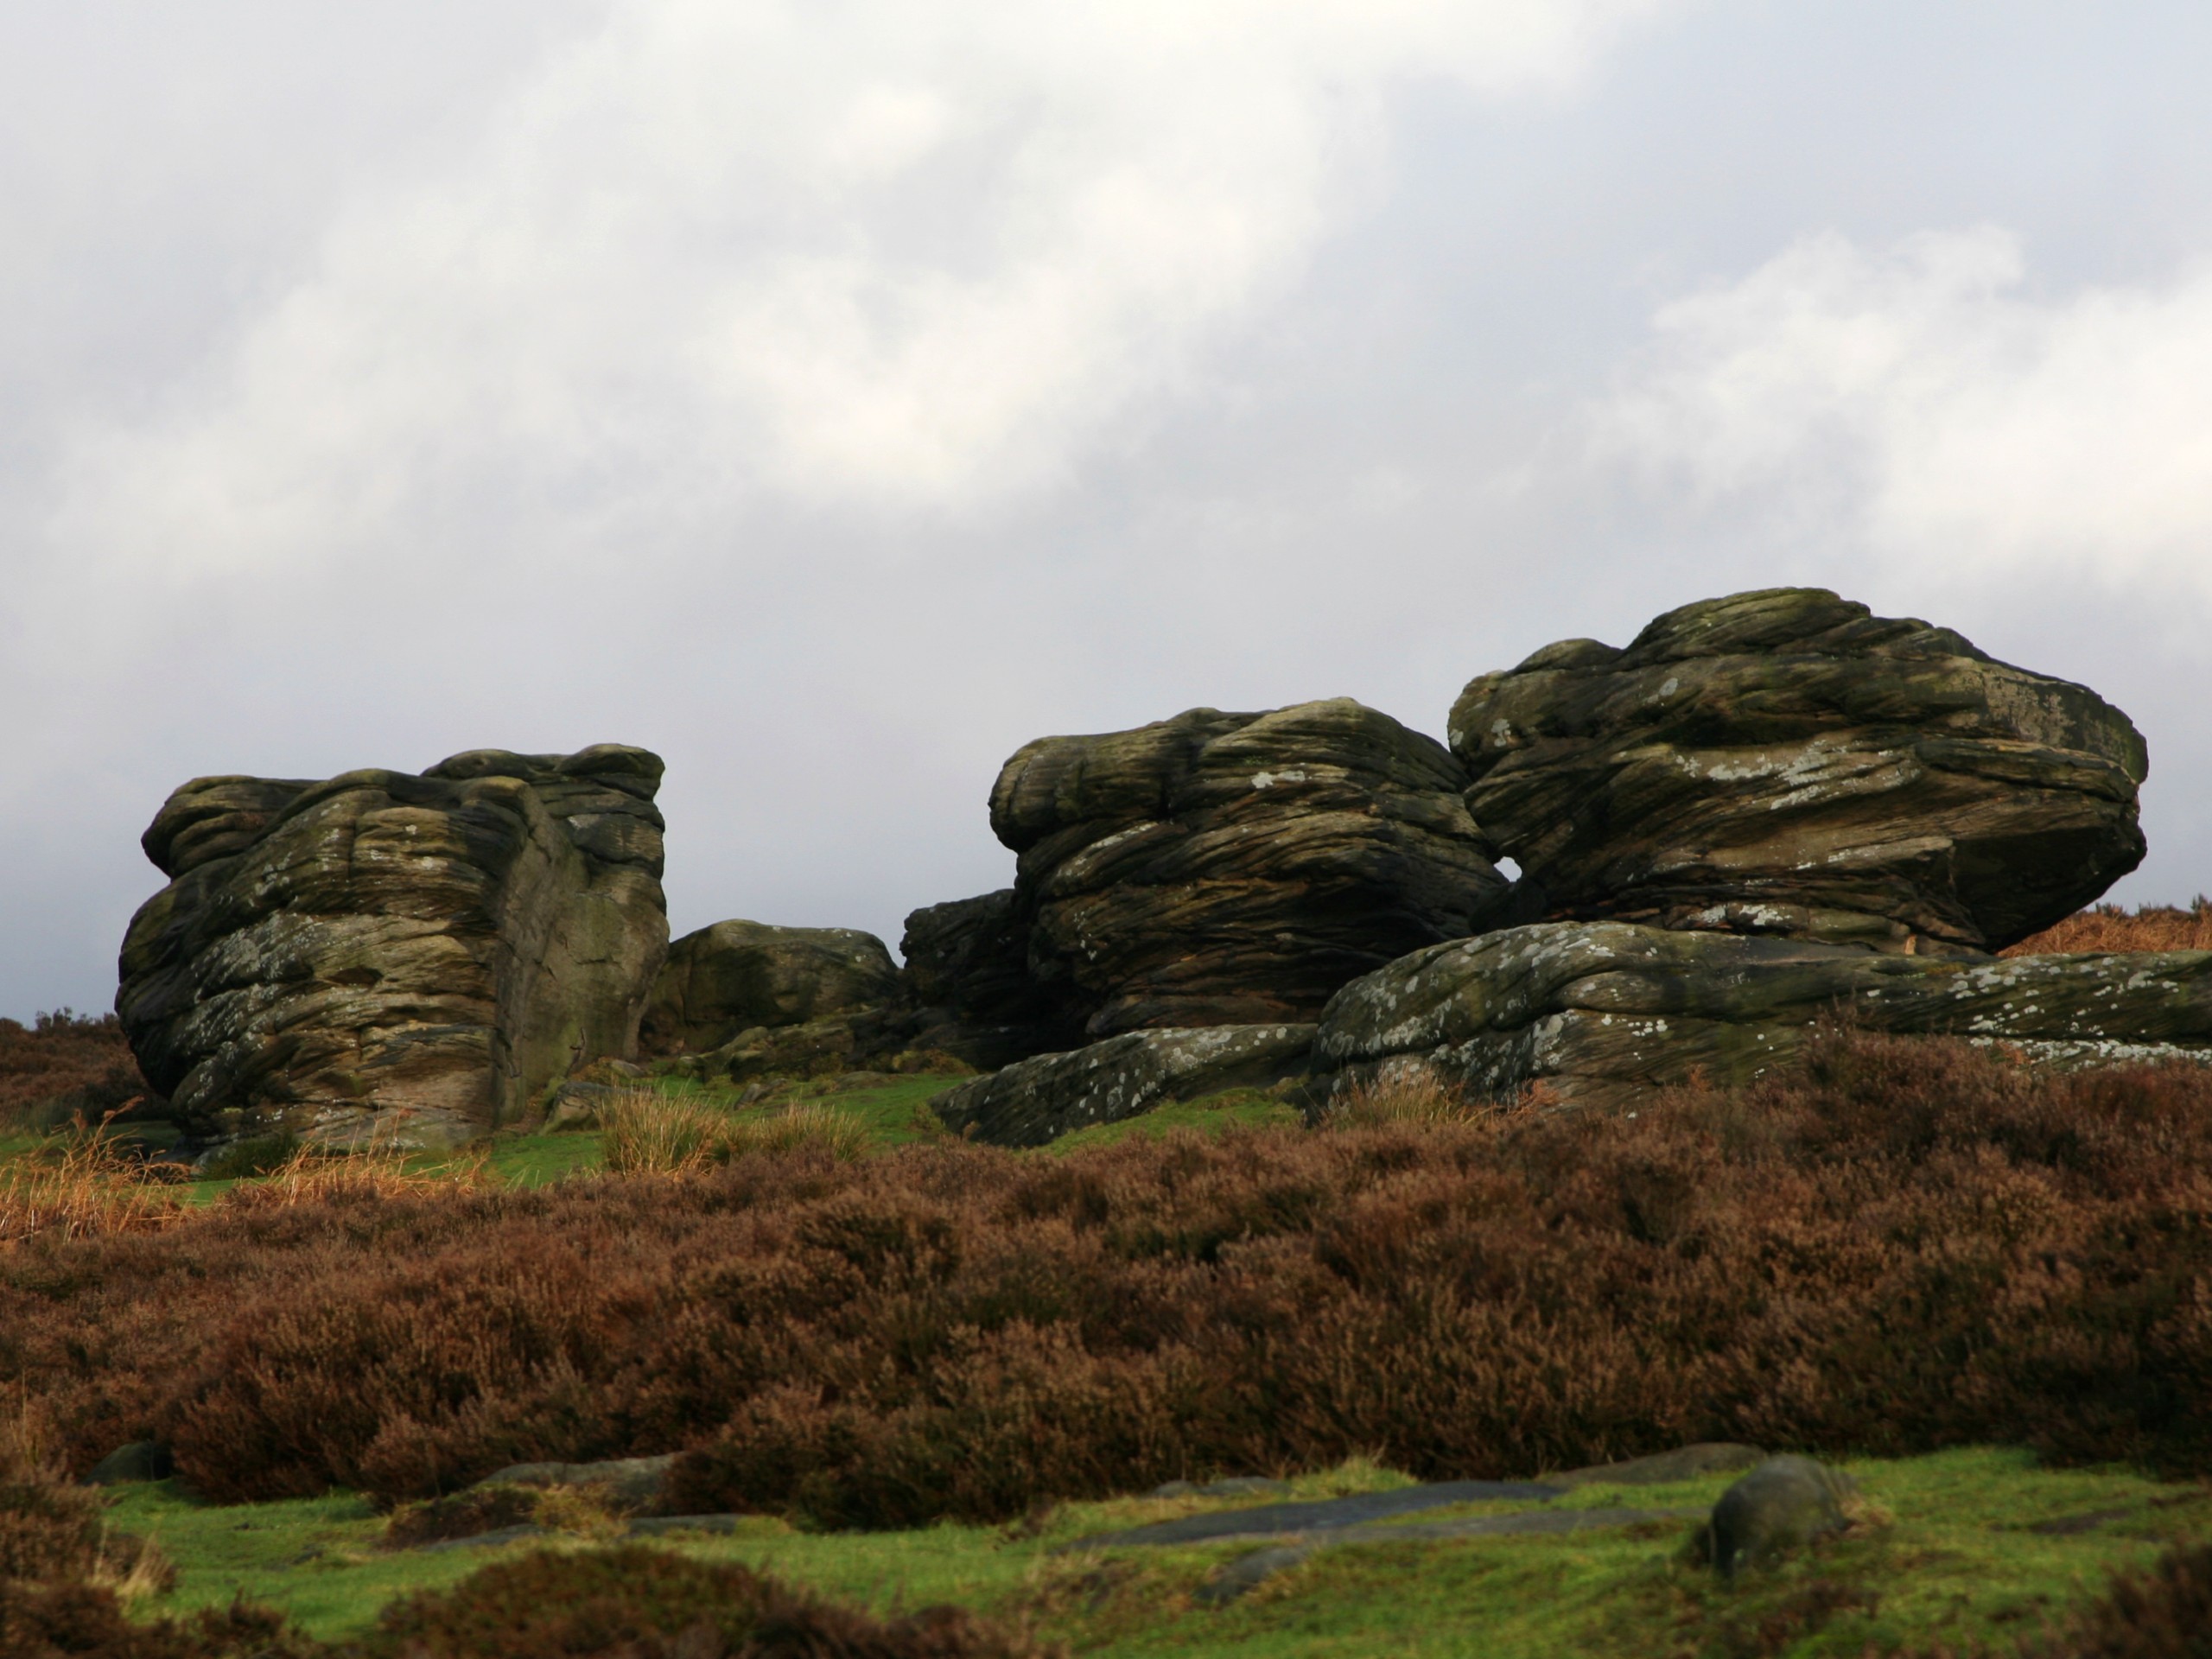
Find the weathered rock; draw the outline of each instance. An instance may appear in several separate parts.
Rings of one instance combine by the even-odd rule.
[[[128,1443],[101,1459],[84,1477],[82,1484],[102,1485],[159,1481],[168,1478],[175,1471],[170,1448],[160,1442],[149,1440]]]
[[[2136,792],[2148,769],[2144,741],[2124,715],[2085,688],[1993,661],[1956,633],[1916,620],[1882,619],[1822,589],[1775,589],[1691,604],[1656,619],[1625,650],[1569,639],[1468,684],[1450,714],[1449,740],[1473,779],[1465,798],[1481,828],[1543,891],[1548,916],[1785,934],[1897,950],[1991,951],[2070,915],[2141,861]]]
[[[1712,1474],[1732,1473],[1754,1467],[1765,1460],[1765,1453],[1757,1447],[1734,1443],[1696,1443],[1666,1452],[1610,1464],[1587,1466],[1544,1477],[1548,1483],[1570,1489],[1586,1485],[1652,1485],[1693,1480]]]
[[[1466,776],[1440,745],[1357,702],[1340,698],[1252,715],[1199,709],[1130,732],[1033,741],[1007,762],[991,793],[992,829],[1020,856],[1010,924],[1025,937],[1029,975],[1095,1037],[1141,1029],[1309,1020],[1339,984],[1422,944],[1481,931],[1505,900],[1508,888],[1459,798]]]
[[[915,1011],[912,1047],[949,1052],[979,1068],[995,1068],[1036,1054],[1076,1047],[1084,1040],[1079,1026],[1028,971],[1027,928],[1016,916],[1014,891],[1003,890],[919,909],[907,916],[901,946],[906,1001]]]
[[[2047,1060],[2212,1056],[2212,952],[1972,958],[1894,955],[1791,939],[1658,929],[1622,923],[1542,923],[1421,950],[1344,988],[1325,1010],[1314,1041],[1315,1067],[1344,1084],[1419,1069],[1488,1098],[1515,1099],[1539,1083],[1550,1097],[1571,1105],[1620,1106],[1699,1073],[1715,1084],[1747,1082],[1794,1055],[1822,1014],[1847,1006],[1863,1027],[1904,1034],[1952,1035],[2004,1043]]]
[[[1308,1025],[1283,1024],[1126,1033],[1073,1052],[1031,1058],[960,1085],[936,1097],[931,1107],[948,1128],[993,1144],[1013,1147],[1039,1146],[1077,1128],[1127,1119],[1161,1103],[1243,1085],[1264,1085],[1305,1073],[1314,1027]]]
[[[582,1463],[543,1462],[508,1465],[475,1483],[477,1487],[514,1486],[541,1489],[566,1489],[591,1492],[611,1510],[633,1515],[658,1509],[663,1503],[673,1454]]]
[[[658,758],[640,749],[604,744],[567,757],[480,750],[453,757],[422,774],[359,770],[318,783],[232,778],[200,779],[174,793],[143,839],[148,855],[171,881],[134,917],[122,951],[118,1014],[146,1077],[189,1116],[233,1110],[276,1119],[311,1138],[365,1134],[368,1116],[397,1113],[484,1127],[522,1118],[546,1086],[600,1056],[632,1054],[647,995],[666,949]]]
[[[779,927],[741,919],[714,924],[675,941],[656,980],[640,1037],[648,1052],[709,1052],[753,1028],[799,1026],[851,1009],[893,1002],[902,995],[899,970],[881,941],[869,933],[849,929]]]
[[[1769,1567],[1823,1536],[1843,1530],[1849,1524],[1842,1505],[1856,1493],[1850,1478],[1808,1458],[1787,1454],[1769,1459],[1733,1484],[1717,1502],[1693,1549],[1726,1579],[1748,1567]]]

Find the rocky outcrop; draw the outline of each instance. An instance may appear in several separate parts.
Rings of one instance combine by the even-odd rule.
[[[1726,1490],[1692,1541],[1691,1554],[1727,1579],[1747,1568],[1771,1567],[1824,1537],[1845,1530],[1849,1524],[1844,1506],[1857,1496],[1855,1485],[1847,1476],[1805,1457],[1786,1453],[1760,1463]]]
[[[1795,1054],[1821,1015],[1847,1007],[1863,1027],[1904,1034],[1951,1035],[2005,1044],[2053,1063],[2212,1056],[2212,951],[1982,959],[1874,953],[1850,946],[1611,923],[1529,925],[1421,950],[1343,988],[1323,1014],[1313,1055],[1331,1089],[1421,1071],[1489,1099],[1538,1097],[1570,1105],[1631,1106],[1654,1089],[1702,1077],[1715,1084],[1751,1081]]]
[[[642,1039],[649,1052],[712,1051],[747,1030],[803,1025],[854,1009],[896,1002],[902,992],[899,969],[883,943],[870,933],[849,929],[779,927],[741,919],[714,924],[675,941],[656,980],[643,1023]]]
[[[1078,1047],[1084,1040],[1079,1027],[1028,971],[1027,931],[1016,916],[1014,890],[1004,890],[918,909],[907,916],[901,947],[906,1000],[914,1011],[912,1046],[950,1053],[976,1066],[995,1067],[1042,1052]]]
[[[936,1097],[931,1108],[949,1128],[988,1143],[1014,1147],[1041,1145],[1080,1128],[1122,1121],[1169,1101],[1192,1098],[1238,1086],[1266,1085],[1306,1073],[1313,1032],[1310,1025],[1288,1024],[1126,1033],[1075,1051],[1025,1060],[958,1086]]]
[[[991,826],[1020,858],[1007,926],[1024,944],[1028,976],[1093,1038],[1137,1029],[1310,1020],[1338,985],[1418,946],[1481,931],[1505,902],[1508,891],[1459,796],[1468,779],[1443,747],[1354,702],[1338,698],[1253,715],[1198,709],[1128,732],[1036,741],[1008,760],[991,792]]]
[[[2050,925],[2095,898],[2143,857],[2136,792],[2148,769],[2144,741],[2125,716],[2085,688],[1995,662],[1956,633],[1916,620],[1878,618],[1823,589],[1776,589],[1692,604],[1656,619],[1624,649],[1569,639],[1468,684],[1449,716],[1450,746],[1471,776],[1466,803],[1484,833],[1543,890],[1546,916],[1789,935],[1895,950],[1993,951]]]
[[[599,1057],[632,1055],[647,996],[667,948],[657,756],[633,747],[603,744],[566,757],[474,750],[416,774],[365,769],[316,783],[228,777],[196,779],[173,794],[143,838],[147,855],[170,880],[133,918],[122,951],[118,1010],[145,1076],[188,1116],[272,1116],[311,1136],[356,1139],[365,1120],[459,1134],[523,1118],[547,1085]]]

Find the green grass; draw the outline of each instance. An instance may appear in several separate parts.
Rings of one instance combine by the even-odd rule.
[[[2114,1568],[2144,1567],[2173,1540],[2212,1538],[2212,1491],[2159,1484],[2123,1471],[2043,1471],[2021,1453],[1974,1448],[1907,1460],[1849,1464],[1868,1508],[1853,1532],[1783,1567],[1726,1586],[1680,1557],[1688,1522],[1562,1537],[1413,1540],[1341,1546],[1323,1551],[1219,1610],[1192,1599],[1211,1574],[1259,1543],[1062,1553],[1077,1538],[1243,1502],[1135,1498],[1056,1507],[1033,1524],[1001,1529],[943,1525],[901,1533],[814,1535],[764,1517],[741,1535],[666,1541],[703,1560],[741,1560],[842,1600],[882,1611],[950,1600],[1027,1623],[1086,1656],[1202,1655],[1207,1659],[1292,1659],[1369,1653],[1511,1659],[1573,1653],[1616,1659],[1758,1651],[1786,1656],[1846,1655],[1907,1642],[2015,1639],[2098,1592]],[[276,1605],[326,1639],[360,1631],[393,1595],[449,1584],[494,1557],[495,1551],[384,1554],[374,1547],[382,1522],[351,1496],[224,1509],[199,1506],[168,1483],[123,1489],[111,1512],[117,1527],[154,1537],[179,1567],[179,1584],[158,1610],[216,1606],[238,1592]],[[1743,1645],[1760,1621],[1786,1617],[1815,1584],[1866,1592],[1871,1598],[1774,1649]],[[1728,1484],[1726,1476],[1662,1487],[1580,1489],[1559,1503],[1568,1507],[1703,1508]],[[1300,1497],[1386,1489],[1405,1478],[1357,1463],[1296,1481]],[[2032,1522],[2111,1508],[2131,1513],[2076,1534],[2038,1535]]]

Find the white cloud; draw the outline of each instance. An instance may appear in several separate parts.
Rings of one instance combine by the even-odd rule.
[[[1770,498],[1802,522],[1827,518],[1891,565],[1970,581],[2040,571],[2130,584],[2148,582],[2212,601],[2212,265],[2200,265],[2162,282],[2046,296],[2033,292],[2020,245],[2003,230],[1924,233],[1875,252],[1830,234],[1806,238],[1737,283],[1664,306],[1643,360],[1598,415],[1602,448],[1707,498]]]
[[[1188,377],[1197,348],[1294,276],[1377,153],[1379,98],[1400,77],[1443,78],[1488,95],[1545,94],[1568,86],[1621,29],[1675,0],[1131,0],[1039,7],[1011,0],[632,0],[489,111],[476,143],[438,171],[343,203],[308,273],[258,312],[156,414],[80,430],[67,466],[52,543],[70,556],[109,549],[135,573],[188,578],[431,541],[476,503],[512,546],[632,515],[647,521],[710,518],[758,491],[806,501],[955,506],[1052,481],[1116,421]]]

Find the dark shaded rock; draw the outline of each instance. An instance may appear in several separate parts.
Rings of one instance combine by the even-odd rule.
[[[1481,931],[1508,891],[1459,795],[1467,779],[1441,745],[1346,698],[1252,715],[1198,709],[1130,732],[1042,739],[1022,748],[1004,766],[990,796],[993,830],[1020,855],[1010,926],[1025,938],[1029,976],[1094,1037],[1143,1028],[1289,1023],[1311,1019],[1338,985],[1421,944]]]
[[[1901,1034],[1953,1035],[2005,1044],[2052,1064],[2212,1056],[2212,952],[1970,959],[1889,954],[1789,939],[1668,930],[1618,923],[1548,923],[1510,929],[1416,952],[1345,987],[1327,1007],[1314,1041],[1314,1065],[1338,1086],[1419,1069],[1487,1099],[1516,1099],[1534,1084],[1563,1103],[1615,1107],[1700,1073],[1715,1084],[1747,1082],[1794,1055],[1821,1014],[1847,1006],[1863,1027]]]
[[[1805,1456],[1786,1454],[1768,1459],[1732,1484],[1717,1502],[1698,1539],[1693,1541],[1693,1551],[1726,1579],[1746,1567],[1770,1566],[1824,1536],[1843,1530],[1849,1524],[1842,1506],[1856,1491],[1848,1478]]]
[[[640,749],[604,744],[567,757],[480,750],[453,757],[420,775],[362,770],[317,783],[230,778],[197,779],[172,795],[143,839],[147,853],[171,881],[134,917],[122,951],[118,1010],[142,1070],[188,1118],[230,1110],[277,1119],[313,1141],[360,1135],[368,1117],[490,1125],[520,1119],[549,1084],[595,1058],[632,1054],[648,991],[666,949],[658,758]]]
[[[902,992],[899,971],[883,943],[869,933],[849,929],[782,927],[730,919],[690,933],[671,944],[644,1017],[641,1039],[647,1052],[658,1053],[709,1051],[753,1028],[800,1026],[855,1008],[893,1003]]]
[[[1264,1085],[1305,1074],[1314,1027],[1304,1025],[1273,1025],[1126,1033],[1071,1052],[1033,1058],[955,1087],[933,1099],[931,1108],[950,1129],[1007,1147],[1040,1145],[1077,1128],[1130,1118],[1167,1101],[1191,1098],[1232,1087]]]
[[[128,1443],[100,1459],[84,1477],[82,1484],[94,1486],[165,1480],[175,1471],[169,1447],[156,1440]]]
[[[1569,1488],[1594,1484],[1651,1485],[1692,1480],[1710,1475],[1746,1470],[1764,1462],[1766,1454],[1758,1447],[1732,1443],[1698,1443],[1663,1452],[1605,1465],[1593,1465],[1546,1477],[1549,1483]]]
[[[1028,971],[1028,927],[1016,916],[1014,889],[1003,890],[919,909],[907,916],[901,946],[906,1001],[916,1012],[912,1046],[950,1053],[979,1068],[993,1069],[1036,1054],[1077,1046],[1084,1040],[1080,1027]]]
[[[1892,950],[1995,950],[2067,917],[2141,861],[2136,792],[2148,769],[2144,741],[2124,715],[2085,688],[1994,662],[1956,633],[1911,620],[1882,619],[1822,589],[1776,589],[1699,602],[1658,617],[1624,651],[1580,639],[1546,647],[1513,670],[1471,681],[1451,711],[1450,744],[1472,778],[1465,799],[1482,830],[1544,890],[1550,916],[1792,935]]]

